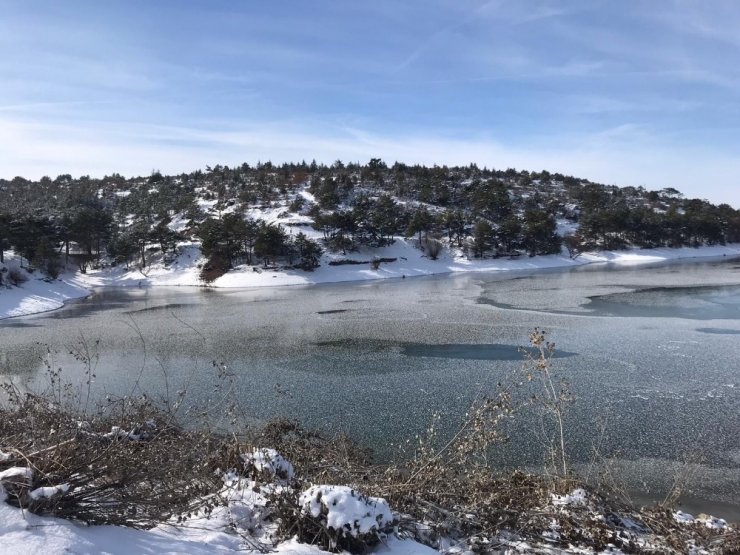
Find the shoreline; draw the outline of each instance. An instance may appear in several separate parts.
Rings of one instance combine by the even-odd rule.
[[[63,308],[69,302],[88,298],[96,288],[110,288],[191,287],[217,289],[251,289],[267,287],[307,286],[332,283],[366,282],[387,279],[401,279],[426,276],[447,276],[460,273],[500,273],[516,272],[532,275],[544,270],[564,270],[576,267],[601,265],[634,266],[675,262],[705,261],[740,258],[740,244],[713,246],[585,252],[573,259],[563,254],[514,259],[492,259],[472,260],[448,255],[432,262],[406,239],[398,239],[394,245],[376,250],[375,255],[386,257],[395,254],[396,262],[383,264],[377,271],[362,265],[329,266],[327,262],[338,257],[327,257],[314,272],[268,270],[237,267],[211,284],[203,284],[197,277],[197,260],[187,248],[171,268],[154,266],[147,275],[131,270],[104,270],[85,275],[79,273],[67,274],[58,280],[31,279],[22,285],[0,293],[0,321],[51,312]],[[354,258],[366,258],[369,253],[355,253]],[[188,260],[183,264],[186,255]]]

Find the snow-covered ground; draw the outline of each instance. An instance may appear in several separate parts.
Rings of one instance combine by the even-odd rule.
[[[596,263],[639,264],[684,259],[730,256],[740,256],[740,244],[696,248],[662,249],[636,249],[590,253],[583,253],[574,260],[563,254],[532,257],[522,256],[514,260],[505,258],[471,259],[445,249],[437,260],[431,260],[417,247],[415,239],[397,238],[393,245],[376,249],[363,249],[346,255],[324,254],[320,267],[312,272],[297,270],[265,270],[259,267],[240,266],[217,279],[211,286],[229,288],[298,285],[405,277],[462,272],[531,271],[549,268],[564,268]],[[202,286],[198,265],[204,262],[196,245],[185,245],[178,259],[167,267],[154,263],[144,274],[138,270],[113,269],[94,272],[78,277],[79,281],[91,287],[111,286]],[[367,262],[359,265],[330,266],[327,262],[338,259],[348,259]],[[372,269],[369,261],[375,258],[396,258],[394,262],[383,262],[377,270]]]
[[[21,553],[50,555],[58,553],[72,553],[76,555],[93,555],[108,554],[115,555],[170,554],[197,555],[201,554],[245,552],[245,546],[241,536],[218,529],[219,521],[204,521],[198,526],[159,526],[151,530],[138,530],[116,526],[85,526],[57,518],[41,517],[10,506],[4,502],[5,492],[0,501],[0,553]],[[431,555],[438,552],[414,541],[391,538],[387,543],[374,549],[373,553],[392,555]],[[273,552],[284,555],[317,555],[327,553],[312,546],[290,541],[277,545]]]
[[[252,552],[242,537],[227,525],[233,511],[238,509],[249,510],[254,493],[250,495],[251,489],[235,490],[234,495],[240,498],[210,518],[197,518],[185,525],[162,525],[150,530],[140,530],[115,526],[87,526],[57,518],[38,516],[11,506],[5,502],[6,494],[0,486],[0,554],[52,555],[66,553],[78,555],[133,555],[156,554],[200,555],[235,552]],[[436,551],[416,542],[392,537],[371,551],[380,555],[435,555]],[[278,545],[272,552],[283,555],[320,555],[326,553],[318,548],[291,540]]]
[[[7,494],[0,484],[0,553],[99,555],[185,554],[192,555],[241,552],[250,553],[268,552],[283,555],[323,555],[329,553],[316,546],[299,543],[295,538],[274,545],[268,538],[275,525],[269,517],[266,494],[282,486],[277,483],[263,485],[239,477],[232,471],[224,475],[224,487],[218,494],[222,502],[206,516],[202,513],[176,524],[161,524],[149,530],[136,529],[110,525],[92,526],[52,517],[35,515],[6,503]],[[439,551],[411,539],[399,537],[395,531],[378,533],[378,526],[392,531],[395,517],[384,500],[361,495],[347,486],[313,486],[301,495],[302,510],[324,525],[354,536],[361,533],[376,535],[381,541],[365,553],[380,555],[424,555],[473,553],[466,550],[464,540],[452,541],[443,537],[439,543]],[[499,553],[581,554],[592,555],[599,553],[622,554],[621,550],[611,545],[602,551],[575,547],[561,550],[547,543],[559,541],[559,526],[554,519],[550,529],[543,532],[541,542],[529,543],[511,534],[498,538],[502,543]],[[589,513],[594,520],[603,519],[603,514],[595,509],[589,510],[589,496],[584,490],[574,490],[569,495],[552,495],[552,506],[563,513],[573,510]],[[621,519],[621,526],[633,533],[634,543],[653,553],[666,552],[664,538],[654,536],[638,522],[627,517],[616,517]],[[705,527],[719,533],[733,532],[725,520],[706,515],[694,516],[677,510],[672,517],[680,525]],[[27,467],[12,467],[0,473],[0,479],[12,479],[16,476],[30,476],[33,472]],[[695,547],[687,552],[697,555],[709,555],[712,551]]]
[[[321,266],[312,272],[297,270],[266,270],[260,267],[240,266],[216,280],[211,287],[234,288],[304,285],[464,272],[534,271],[550,268],[566,268],[588,264],[607,263],[622,265],[634,265],[679,260],[740,256],[740,244],[691,248],[636,249],[583,253],[573,260],[564,254],[532,257],[522,256],[516,259],[470,259],[453,250],[444,249],[437,260],[431,260],[417,247],[415,239],[397,238],[393,245],[377,249],[364,249],[344,255],[325,253],[322,257]],[[35,275],[20,287],[0,290],[0,319],[59,308],[67,300],[86,296],[90,287],[202,286],[199,276],[200,268],[204,261],[197,244],[187,243],[181,245],[181,254],[168,266],[156,261],[143,272],[132,267],[128,270],[122,267],[90,271],[86,274],[64,274],[61,280],[48,282]],[[327,263],[338,259],[365,260],[364,264],[332,266]],[[376,271],[369,262],[374,258],[395,258],[395,262],[383,262]],[[309,235],[316,234],[311,229],[299,228]]]
[[[88,286],[78,281],[72,273],[65,274],[56,280],[50,280],[39,272],[29,273],[23,271],[28,280],[16,287],[0,287],[0,319],[44,312],[57,309],[63,306],[66,301],[85,297],[90,294]],[[19,269],[20,263],[14,256],[6,254],[5,264],[0,266],[0,271],[4,267],[10,269]],[[7,282],[7,271],[2,281]]]

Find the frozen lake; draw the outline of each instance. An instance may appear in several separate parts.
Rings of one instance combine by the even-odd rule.
[[[45,381],[45,361],[62,368],[67,380],[83,383],[81,367],[68,352],[83,337],[99,355],[95,395],[128,393],[139,375],[142,389],[158,394],[187,387],[189,399],[202,402],[214,395],[214,361],[225,363],[232,373],[244,409],[256,421],[283,415],[327,431],[342,430],[375,448],[380,459],[391,454],[389,444],[410,438],[428,426],[433,411],[441,411],[450,431],[479,391],[508,378],[522,362],[518,349],[535,326],[546,330],[559,349],[553,369],[568,379],[577,398],[568,417],[569,444],[574,460],[585,463],[600,436],[602,454],[611,458],[633,488],[646,487],[657,497],[669,486],[676,461],[689,460],[697,463],[687,506],[710,502],[731,517],[740,513],[740,261],[726,260],[702,263],[676,263],[652,267],[585,267],[526,275],[476,274],[303,287],[213,291],[191,288],[98,290],[93,297],[52,313],[0,322],[0,373],[36,387]],[[510,425],[511,442],[495,451],[496,464],[536,466],[542,462],[542,448],[536,434],[540,422],[521,417]]]

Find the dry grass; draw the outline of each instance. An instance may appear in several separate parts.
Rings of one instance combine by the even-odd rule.
[[[145,400],[129,401],[123,416],[102,412],[92,417],[74,413],[43,397],[28,395],[13,401],[9,407],[0,410],[0,448],[13,458],[0,464],[0,469],[20,465],[33,469],[33,480],[26,489],[64,484],[71,486],[68,493],[32,503],[20,491],[10,497],[9,502],[42,514],[52,514],[93,524],[114,524],[146,528],[189,510],[195,500],[214,491],[219,482],[213,471],[228,457],[229,445],[227,438],[184,430],[177,425],[169,415],[158,410]]]

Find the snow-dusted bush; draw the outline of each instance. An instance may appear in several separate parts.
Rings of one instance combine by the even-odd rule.
[[[12,486],[18,486],[27,487],[29,486],[33,477],[33,473],[31,469],[26,467],[19,467],[16,466],[0,471],[0,486],[6,490],[7,490]]]
[[[245,469],[256,478],[260,474],[270,479],[277,478],[284,480],[289,480],[293,478],[294,474],[294,468],[290,462],[274,449],[268,448],[258,448],[249,453],[242,454],[241,457],[244,462]]]
[[[22,270],[18,268],[11,268],[8,272],[7,278],[10,284],[16,286],[20,285],[28,280],[27,274]]]
[[[438,238],[432,237],[427,237],[425,241],[425,250],[428,257],[432,260],[437,260],[442,249],[442,242]]]
[[[69,490],[69,484],[63,484],[39,487],[31,489],[34,478],[33,469],[26,467],[14,466],[0,471],[0,502],[5,501],[8,496],[12,497],[15,503],[34,512],[42,512],[48,505],[52,504]]]
[[[310,530],[315,537],[323,535],[326,541],[324,547],[334,550],[340,548],[355,552],[363,550],[365,546],[374,545],[383,535],[392,531],[396,521],[388,504],[384,499],[367,496],[347,486],[316,485],[303,492],[299,497],[300,513],[299,527],[303,530]]]

